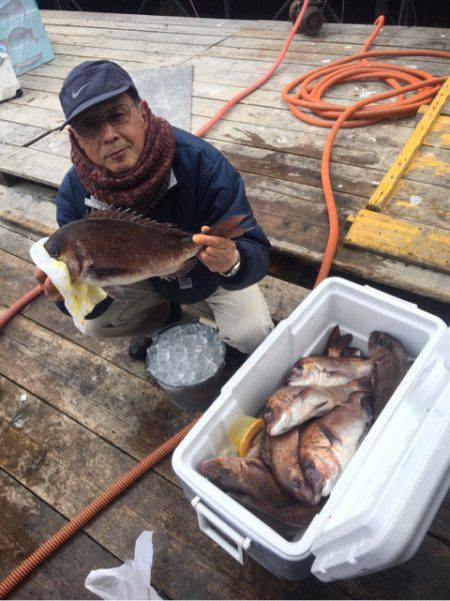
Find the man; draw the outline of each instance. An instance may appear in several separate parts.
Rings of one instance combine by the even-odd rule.
[[[247,199],[242,178],[219,151],[202,139],[170,125],[167,121],[152,114],[146,102],[141,100],[129,74],[111,61],[87,61],[74,68],[63,82],[60,100],[69,129],[72,166],[64,178],[56,196],[57,220],[60,226],[82,218],[92,209],[128,209],[161,222],[171,223],[183,230],[195,234],[194,241],[205,246],[197,255],[198,263],[188,275],[169,281],[156,277],[130,286],[107,290],[108,295],[87,318],[86,334],[101,337],[133,335],[130,356],[143,359],[153,330],[179,318],[180,304],[206,303],[213,314],[222,339],[241,358],[252,352],[274,327],[268,309],[257,283],[268,271],[269,242],[255,220]],[[208,235],[209,226],[235,215],[247,215],[242,225],[253,228],[234,241]],[[46,296],[65,310],[62,298],[45,273],[37,269],[36,278],[43,284]]]

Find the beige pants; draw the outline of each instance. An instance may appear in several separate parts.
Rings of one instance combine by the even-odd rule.
[[[253,285],[242,290],[230,291],[220,288],[208,298],[195,305],[213,315],[222,340],[244,353],[251,353],[273,329],[273,323],[265,300],[258,285]],[[130,286],[108,290],[114,297],[114,301],[102,315],[92,320],[86,320],[85,334],[101,338],[133,335],[143,333],[151,335],[154,330],[163,326],[169,314],[170,304],[166,299],[156,292],[150,282],[144,281]]]

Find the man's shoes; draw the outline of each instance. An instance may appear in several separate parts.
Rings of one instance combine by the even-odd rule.
[[[233,371],[237,371],[246,360],[249,355],[244,353],[233,347],[227,344],[226,345],[225,360],[225,364],[229,370]]]
[[[144,334],[139,334],[132,337],[129,346],[129,356],[134,359],[140,361],[146,361],[147,351],[152,342],[152,337]],[[182,313],[180,304],[171,303],[169,314],[165,322],[163,327],[165,327],[181,320]]]
[[[177,322],[181,320],[182,314],[182,312],[181,305],[175,303],[171,303],[169,314],[167,319],[165,323],[165,326],[170,325]]]
[[[148,347],[152,344],[152,338],[144,334],[140,334],[132,337],[130,342],[128,351],[130,357],[136,360],[141,361],[145,361]]]

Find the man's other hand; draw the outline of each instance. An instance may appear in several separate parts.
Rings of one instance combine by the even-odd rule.
[[[50,300],[55,302],[58,301],[63,301],[64,299],[45,272],[39,269],[35,269],[34,275],[37,280],[43,287],[45,296]]]
[[[206,233],[211,229],[207,226],[201,228],[202,234],[197,234],[193,236],[193,242],[205,246],[197,255],[198,259],[207,266],[211,272],[226,273],[232,269],[239,259],[239,254],[235,242],[232,240],[215,236],[210,236]]]

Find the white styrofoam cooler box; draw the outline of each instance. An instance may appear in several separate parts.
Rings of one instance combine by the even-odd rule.
[[[320,284],[268,337],[225,385],[220,395],[176,449],[172,461],[173,468],[197,513],[200,528],[242,563],[244,551],[276,575],[297,581],[308,575],[310,569],[320,579],[326,581],[357,576],[375,571],[406,561],[415,553],[438,509],[450,483],[450,333],[443,321],[409,303],[370,287],[357,285],[340,278],[329,278]],[[289,542],[199,473],[198,466],[205,459],[225,454],[231,450],[227,435],[228,426],[241,414],[254,415],[263,407],[269,395],[282,385],[292,365],[298,358],[323,350],[330,331],[338,323],[343,332],[353,334],[353,344],[367,351],[367,340],[373,330],[386,331],[400,340],[414,363],[373,425],[335,486],[325,505],[306,530]]]

